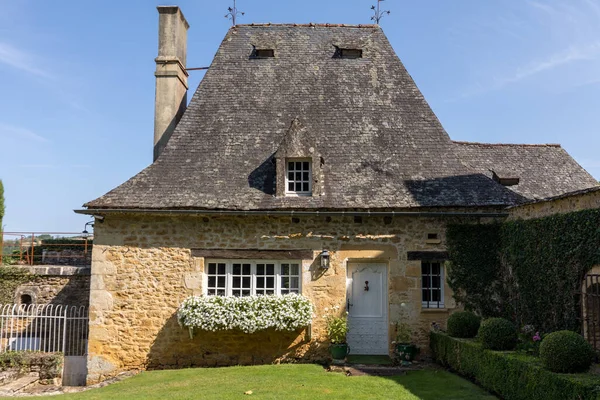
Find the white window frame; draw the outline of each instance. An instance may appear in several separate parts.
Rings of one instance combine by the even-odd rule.
[[[444,261],[440,260],[421,260],[421,286],[422,308],[427,309],[441,309],[445,308],[444,299],[445,274]],[[435,263],[439,263],[440,268],[440,272],[439,276],[440,280],[440,284],[439,288],[440,292],[440,301],[427,301],[423,299],[423,290],[429,290],[430,298],[432,297],[433,290],[438,288],[433,288],[431,284],[433,276],[438,276],[431,273],[431,265],[430,267],[430,271],[428,275],[424,275],[422,269],[424,263],[434,264]],[[423,286],[423,276],[429,276],[430,287],[426,289]]]
[[[312,160],[308,158],[286,158],[285,161],[285,192],[286,196],[312,196]],[[289,181],[289,173],[291,172],[295,173],[299,172],[301,173],[308,172],[308,191],[303,191],[289,190],[289,183],[294,181],[294,183],[298,182],[297,180]],[[308,162],[308,171],[302,170],[289,170],[289,163],[293,163],[300,162]],[[300,182],[301,184],[306,182],[303,178]]]
[[[257,277],[256,270],[256,264],[275,264],[275,273],[274,275],[275,279],[274,296],[280,296],[282,290],[281,277],[296,277],[296,275],[282,275],[282,264],[298,264],[298,294],[302,294],[302,264],[301,260],[268,260],[256,259],[252,260],[244,259],[205,259],[205,270],[203,276],[203,294],[207,296],[219,296],[216,294],[208,294],[208,267],[210,263],[221,264],[226,264],[225,273],[226,280],[225,291],[225,297],[233,296],[233,264],[251,264],[251,282],[250,295],[256,295],[256,283]],[[291,289],[283,288],[283,290],[288,290],[290,294],[295,288]]]

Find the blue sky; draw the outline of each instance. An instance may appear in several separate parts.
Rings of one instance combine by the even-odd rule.
[[[157,2],[146,0],[129,1],[0,0],[0,150],[0,179],[4,180],[6,201],[5,231],[81,231],[88,218],[72,213],[86,201],[98,197],[140,171],[152,161],[154,86],[154,58],[157,54]],[[385,33],[451,137],[456,140],[517,143],[559,143],[596,178],[600,180],[600,0],[387,0],[382,5],[393,12],[381,21]],[[238,8],[246,13],[238,22],[302,22],[369,23],[373,0],[284,1],[264,0],[239,0]],[[224,13],[233,0],[187,0],[178,2],[191,26],[188,35],[188,67],[208,66],[229,25]],[[204,73],[191,71],[190,88],[195,90]]]

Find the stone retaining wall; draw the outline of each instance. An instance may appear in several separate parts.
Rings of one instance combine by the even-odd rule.
[[[33,275],[31,280],[17,287],[14,296],[14,300],[15,304],[21,304],[24,296],[30,296],[32,303],[37,304],[56,304],[85,306],[89,305],[90,274],[90,267],[55,266],[26,266],[21,267]]]

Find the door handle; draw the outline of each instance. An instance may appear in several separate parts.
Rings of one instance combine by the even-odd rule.
[[[354,306],[353,305],[352,303],[351,305],[349,298],[347,300],[347,304],[346,311],[348,312],[350,311],[350,307]]]

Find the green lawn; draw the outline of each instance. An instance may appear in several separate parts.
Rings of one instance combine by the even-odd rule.
[[[176,370],[144,372],[136,376],[115,384],[77,394],[61,395],[52,399],[193,399],[343,399],[356,399],[435,400],[446,399],[477,400],[482,399],[491,400],[495,398],[473,384],[457,376],[442,370],[431,369],[411,372],[404,376],[390,377],[357,376],[347,377],[340,373],[327,372],[319,365],[270,365],[263,366]],[[248,391],[252,391],[251,395],[243,395]]]

